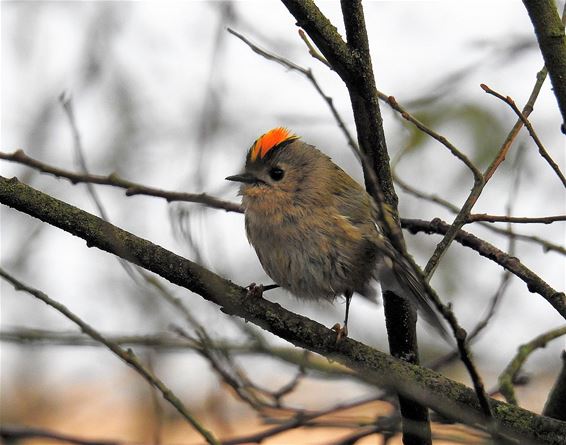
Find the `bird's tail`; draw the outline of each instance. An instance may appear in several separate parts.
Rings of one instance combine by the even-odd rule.
[[[383,250],[384,256],[383,263],[379,268],[379,278],[383,288],[386,290],[390,290],[409,300],[415,306],[426,322],[438,331],[446,340],[451,341],[452,338],[448,331],[444,320],[439,313],[431,299],[428,295],[424,281],[424,277],[419,277],[412,264],[405,258],[387,241],[383,238],[384,243]]]

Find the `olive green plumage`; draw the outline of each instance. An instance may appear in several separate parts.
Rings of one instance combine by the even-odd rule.
[[[245,213],[245,223],[248,239],[253,246],[265,271],[277,284],[291,292],[298,298],[332,301],[343,294],[348,300],[354,292],[371,299],[376,296],[371,282],[378,279],[386,289],[392,290],[411,301],[420,309],[427,320],[445,334],[444,327],[429,302],[423,287],[408,263],[383,236],[378,229],[376,208],[372,198],[363,188],[327,156],[314,147],[287,133],[274,137],[270,132],[258,139],[249,151],[244,173],[226,179],[242,182],[240,192]]]

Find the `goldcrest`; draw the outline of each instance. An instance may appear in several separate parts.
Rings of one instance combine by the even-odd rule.
[[[253,246],[265,271],[278,285],[294,294],[297,298],[332,301],[341,296],[346,297],[346,314],[344,327],[339,329],[339,336],[346,335],[350,300],[354,292],[370,299],[376,299],[372,281],[380,281],[383,289],[390,290],[412,302],[430,323],[445,333],[445,329],[427,298],[425,290],[409,264],[380,232],[377,223],[377,209],[372,197],[353,179],[323,153],[284,128],[275,128],[261,136],[254,142],[247,154],[244,172],[225,179],[241,182],[240,192],[245,213],[245,226],[248,239]]]

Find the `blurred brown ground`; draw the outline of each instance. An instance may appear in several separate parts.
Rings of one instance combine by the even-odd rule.
[[[194,444],[203,442],[200,436],[186,423],[158,396],[161,413],[157,416],[150,392],[145,384],[131,380],[136,378],[132,372],[126,371],[116,379],[89,385],[70,384],[61,390],[53,388],[39,388],[29,384],[24,387],[3,389],[4,396],[10,395],[9,400],[3,397],[1,410],[2,424],[45,428],[56,432],[90,440],[114,440],[126,443]],[[237,401],[228,389],[220,386],[200,407],[189,406],[193,414],[221,440],[259,432],[274,425],[265,425],[248,406]],[[301,428],[278,435],[261,443],[269,445],[286,444],[322,444],[331,443],[350,434],[351,429],[332,427]],[[546,396],[555,376],[551,375],[536,375],[527,386],[516,388],[517,397],[523,407],[539,413],[542,409]],[[380,415],[391,413],[389,405],[381,402],[375,402],[318,419],[326,421],[346,420],[354,422],[368,422]],[[447,439],[435,440],[434,444],[447,444],[458,443],[456,439],[469,439],[471,443],[481,443],[482,436],[471,432],[461,426],[442,426],[435,424],[432,429]],[[311,401],[316,401],[326,385],[324,381],[307,381],[300,384],[300,399],[309,406]],[[55,444],[51,439],[30,439],[22,442],[30,445]],[[363,445],[376,443],[376,435],[370,435],[357,443]],[[401,439],[398,435],[388,443],[401,445]],[[188,393],[179,395],[188,404],[191,397]],[[158,431],[159,440],[155,439]]]

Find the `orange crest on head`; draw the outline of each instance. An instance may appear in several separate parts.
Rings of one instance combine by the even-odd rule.
[[[264,158],[271,150],[284,142],[291,141],[299,138],[287,129],[282,127],[277,127],[260,136],[251,147],[249,153],[249,157],[252,162],[259,158],[260,159]]]

